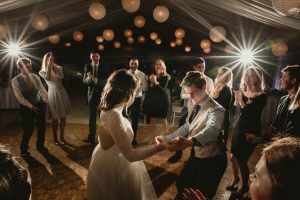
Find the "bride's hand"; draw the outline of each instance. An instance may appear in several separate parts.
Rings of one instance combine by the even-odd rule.
[[[164,136],[157,136],[156,135],[155,140],[157,144],[158,145],[165,149],[169,149],[170,146],[168,142]]]

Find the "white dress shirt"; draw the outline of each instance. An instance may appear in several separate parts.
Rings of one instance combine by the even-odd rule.
[[[137,89],[136,95],[136,99],[138,97],[142,97],[142,92],[146,90],[147,84],[147,76],[141,71],[137,69],[134,71],[133,72],[130,68],[128,71],[134,75],[134,76],[140,80],[140,85]]]

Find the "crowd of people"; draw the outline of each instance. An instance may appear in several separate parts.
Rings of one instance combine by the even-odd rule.
[[[90,51],[91,62],[84,67],[83,83],[88,86],[87,97],[89,113],[89,134],[84,141],[92,145],[97,144],[93,153],[87,178],[88,200],[107,199],[157,199],[155,192],[143,160],[163,150],[167,150],[176,152],[168,161],[175,164],[180,158],[183,150],[187,148],[191,149],[189,158],[185,164],[176,181],[176,185],[178,192],[177,199],[212,199],[228,164],[226,144],[228,139],[230,122],[230,109],[234,106],[239,108],[240,112],[236,128],[233,133],[230,150],[230,161],[233,174],[231,182],[225,189],[232,191],[232,196],[236,199],[246,198],[250,195],[252,199],[263,200],[296,199],[296,182],[299,178],[300,134],[299,124],[300,90],[300,66],[288,66],[283,69],[280,81],[281,89],[287,91],[287,95],[282,97],[279,103],[275,121],[266,133],[262,133],[261,114],[267,101],[267,95],[264,91],[264,73],[259,67],[249,66],[243,73],[238,90],[232,90],[233,74],[230,68],[220,67],[214,82],[205,73],[205,60],[201,58],[191,59],[191,71],[187,72],[181,83],[181,96],[184,101],[184,105],[179,122],[179,128],[173,132],[169,132],[167,116],[170,108],[171,100],[168,85],[170,79],[165,62],[161,59],[155,60],[152,74],[148,76],[138,69],[140,61],[135,57],[129,58],[128,69],[117,70],[110,74],[108,68],[100,64],[101,55],[96,51]],[[53,142],[57,145],[65,145],[64,131],[67,116],[72,110],[69,97],[61,81],[64,77],[62,68],[55,63],[53,52],[45,53],[39,74],[47,83],[48,93],[43,85],[39,76],[31,72],[32,64],[28,58],[21,58],[16,62],[21,73],[12,79],[12,87],[16,97],[20,103],[20,115],[24,133],[20,145],[21,155],[25,157],[30,154],[28,144],[33,131],[35,118],[37,122],[38,132],[36,147],[39,152],[49,152],[44,145],[45,137],[45,117],[52,119]],[[150,128],[148,133],[151,137],[148,145],[136,146],[139,121],[141,110],[150,118]],[[248,159],[258,144],[268,141],[278,135],[284,138],[277,138],[265,148],[253,174],[249,176]],[[1,154],[1,177],[6,175],[2,167],[9,160],[13,163],[10,167],[22,168],[7,151]],[[11,199],[8,189],[4,187],[0,192],[4,199]],[[157,136],[156,129],[157,119],[161,119],[163,128]],[[26,194],[31,191],[27,181],[23,181],[26,186]],[[27,179],[28,175],[13,173]],[[10,187],[17,187],[12,180]],[[12,190],[24,190],[21,186]],[[59,126],[60,130],[59,140],[57,134]],[[250,178],[250,188],[248,183]]]

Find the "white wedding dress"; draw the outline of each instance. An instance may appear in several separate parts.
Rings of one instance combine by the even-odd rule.
[[[100,141],[94,150],[91,161],[87,179],[87,186],[88,200],[150,200],[157,199],[150,177],[144,164],[141,160],[153,154],[153,150],[147,148],[138,150],[132,148],[131,143],[133,137],[133,133],[130,122],[122,115],[122,111],[123,107],[119,107],[108,111],[101,111],[99,134]],[[107,140],[108,137],[111,140]],[[108,142],[110,145],[107,146]]]

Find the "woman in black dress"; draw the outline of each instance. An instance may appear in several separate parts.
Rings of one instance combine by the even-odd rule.
[[[223,134],[225,142],[227,142],[228,135],[229,129],[229,113],[231,105],[232,99],[232,79],[233,75],[231,69],[230,69],[226,67],[220,67],[217,72],[217,76],[215,79],[215,85],[212,96],[213,96],[214,101],[215,100],[226,109],[225,116],[223,124]]]
[[[264,107],[267,99],[267,95],[263,91],[264,88],[263,71],[256,67],[250,67],[246,69],[246,70],[242,78],[240,87],[241,89],[235,92],[235,105],[240,106],[241,110],[236,130],[232,137],[231,150],[231,159],[233,174],[233,182],[225,189],[232,190],[237,190],[235,194],[241,196],[243,196],[248,190],[249,169],[247,165],[247,161],[254,150],[261,137],[261,114]],[[241,188],[237,188],[239,180],[238,171],[239,169],[241,173]]]
[[[145,113],[149,115],[150,117],[150,128],[153,132],[156,128],[156,121],[157,117],[162,119],[163,131],[166,136],[169,132],[168,129],[168,125],[167,116],[170,105],[170,92],[168,88],[168,83],[170,79],[170,75],[168,73],[167,75],[166,66],[163,60],[159,59],[158,58],[155,62],[153,70],[153,75],[152,73],[149,77],[149,81],[148,90],[145,97],[143,108]]]

